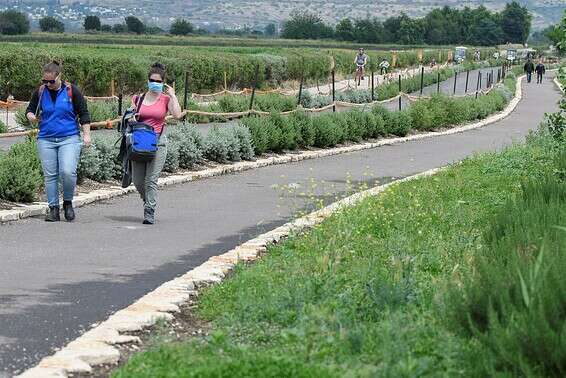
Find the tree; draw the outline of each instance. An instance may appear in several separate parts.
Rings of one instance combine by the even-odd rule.
[[[27,34],[30,29],[30,24],[28,19],[26,15],[20,12],[9,10],[8,11],[0,12],[0,34],[14,35],[21,34]]]
[[[172,24],[170,30],[170,34],[175,35],[187,35],[193,32],[195,30],[194,29],[193,25],[189,22],[183,19],[176,19]]]
[[[163,29],[157,26],[146,26],[145,29],[145,33],[149,35],[155,35],[164,34],[165,32]]]
[[[269,24],[265,26],[264,33],[267,36],[272,37],[276,35],[277,31],[276,25],[273,23],[269,23]]]
[[[477,45],[486,46],[491,46],[503,43],[504,35],[502,30],[500,24],[491,18],[487,18],[480,20],[473,30],[471,38],[472,38],[473,44]]]
[[[116,24],[112,26],[112,31],[115,33],[125,33],[127,30],[127,26],[124,24]]]
[[[107,24],[103,24],[102,26],[101,24],[101,29],[99,29],[103,32],[112,32],[112,26]]]
[[[402,18],[407,17],[403,12],[401,15],[396,17],[391,17],[387,19],[387,20],[383,22],[384,38],[384,42],[389,43],[395,43],[399,40],[400,36],[399,32],[400,30]]]
[[[505,5],[505,9],[501,13],[501,27],[503,31],[506,42],[524,44],[529,36],[531,25],[532,16],[526,7],[522,7],[518,2],[514,1]]]
[[[556,45],[559,50],[561,51],[565,51],[566,49],[566,11],[565,9],[564,15],[562,19],[560,24],[557,26],[556,37],[558,41]]]
[[[65,31],[65,27],[64,23],[57,19],[53,17],[49,16],[43,18],[39,21],[39,25],[42,32],[47,32],[62,33]]]
[[[145,30],[145,26],[141,20],[136,17],[132,16],[129,16],[125,18],[126,27],[128,32],[130,32],[138,34],[143,34]]]
[[[402,14],[400,22],[399,35],[400,37],[398,41],[399,43],[408,45],[417,44],[422,44],[424,41],[424,33],[426,29],[425,25],[425,21],[422,19],[412,19],[406,15]]]
[[[460,11],[446,6],[441,9],[435,9],[428,13],[424,18],[425,32],[425,40],[428,44],[432,44],[436,45],[441,44],[445,45],[458,43],[462,41],[460,17]]]
[[[85,18],[83,26],[84,26],[85,31],[100,31],[102,28],[101,22],[99,17],[98,16],[90,15]]]
[[[354,26],[352,22],[349,18],[345,18],[340,21],[336,26],[335,35],[338,40],[345,41],[355,41],[355,35]]]
[[[291,14],[291,19],[284,22],[282,34],[281,34],[283,38],[294,39],[313,39],[332,38],[334,33],[331,27],[323,23],[322,19],[317,15],[308,12],[302,13],[295,11]]]
[[[368,18],[364,19],[360,19],[355,21],[354,32],[354,40],[360,43],[382,43],[384,34],[383,25],[379,21],[375,19],[371,20]]]

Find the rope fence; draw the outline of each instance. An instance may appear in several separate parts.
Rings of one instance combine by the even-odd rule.
[[[433,96],[426,96],[421,94],[417,96],[401,91],[401,81],[403,73],[398,73],[399,87],[399,93],[394,97],[383,100],[376,100],[365,103],[354,103],[334,100],[336,88],[332,85],[333,92],[330,92],[334,99],[330,104],[317,108],[303,108],[300,104],[300,99],[296,108],[292,110],[281,112],[274,112],[280,115],[289,115],[300,111],[310,113],[319,113],[330,110],[336,111],[336,107],[347,108],[361,108],[398,101],[401,110],[401,99],[405,98],[409,101],[413,102],[424,99],[431,99]],[[262,91],[252,88],[235,92],[226,90],[214,94],[206,95],[195,95],[198,96],[214,96],[223,93],[236,94],[251,93],[252,99],[249,110],[237,112],[210,112],[198,110],[183,110],[181,120],[189,115],[215,117],[229,119],[235,119],[253,115],[266,116],[274,113],[253,109],[253,102],[254,94],[261,93],[284,93],[279,89],[266,91]],[[505,76],[505,70],[501,67],[498,71],[497,81],[494,80],[494,72],[487,74],[486,84],[489,88],[481,89],[481,70],[478,74],[478,88],[474,92],[461,95],[452,94],[452,97],[462,97],[484,95],[489,94],[494,88],[496,83],[501,81]],[[92,122],[90,125],[92,130],[103,129],[111,129],[121,121],[121,117],[104,121]],[[38,130],[28,130],[26,131],[12,132],[0,134],[0,138],[20,137],[35,134]],[[11,100],[4,102],[0,102],[0,109],[2,106],[11,107],[16,107],[28,103],[20,101]],[[422,67],[418,70],[405,70],[404,74],[413,77],[419,73],[412,73],[420,71],[422,77],[425,72],[425,67]],[[109,100],[122,99],[122,96],[108,96],[106,97],[87,97],[87,99],[104,100]],[[175,117],[169,116],[165,120],[170,121]],[[454,80],[456,88],[457,75]],[[373,97],[373,85],[372,87],[372,99]],[[440,65],[437,69],[441,69]]]

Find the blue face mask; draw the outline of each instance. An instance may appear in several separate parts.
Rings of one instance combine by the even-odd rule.
[[[163,83],[152,82],[148,82],[148,87],[149,91],[155,92],[159,92],[158,93],[163,91]]]

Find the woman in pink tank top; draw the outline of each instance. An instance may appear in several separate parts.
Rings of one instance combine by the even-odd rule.
[[[166,71],[164,66],[156,62],[150,69],[148,77],[148,91],[143,98],[141,106],[138,104],[140,97],[135,95],[132,100],[132,105],[139,108],[137,116],[138,121],[143,122],[151,126],[160,137],[157,154],[155,158],[149,162],[138,162],[132,161],[132,180],[144,203],[144,224],[155,224],[155,209],[157,205],[157,181],[165,163],[167,152],[167,141],[164,133],[166,116],[169,114],[178,119],[182,118],[182,111],[178,100],[173,89],[164,83]]]

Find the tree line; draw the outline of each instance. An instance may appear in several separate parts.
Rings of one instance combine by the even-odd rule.
[[[433,10],[422,18],[412,18],[403,13],[398,16],[391,17],[383,21],[369,17],[362,19],[343,19],[335,26],[325,23],[318,15],[306,12],[295,12],[283,25],[280,37],[291,39],[334,39],[342,41],[377,44],[400,44],[415,45],[419,44],[438,45],[447,45],[462,44],[484,46],[490,46],[506,43],[525,43],[529,37],[532,17],[527,8],[514,1],[507,4],[501,12],[492,12],[484,7],[456,9],[447,6]],[[123,23],[112,25],[103,24],[98,16],[91,15],[85,18],[83,26],[85,31],[92,32],[151,34],[167,33],[159,27],[146,25],[139,18],[132,16],[126,17]],[[0,12],[0,34],[25,34],[30,32],[30,24],[25,14],[12,10]],[[174,35],[206,34],[205,30],[196,28],[188,20],[176,19],[171,25],[168,33]],[[220,30],[219,34],[276,36],[277,32],[276,24],[269,24],[263,32],[250,29],[238,31],[228,30]],[[65,24],[54,17],[45,17],[39,21],[40,29],[45,32],[64,32]],[[548,40],[554,43],[559,39],[559,25],[534,35],[537,40]]]
[[[391,17],[383,21],[373,18],[358,19],[352,20],[348,18],[343,19],[334,27],[324,22],[318,15],[310,13],[296,12],[284,23],[281,36],[290,39],[334,39],[362,43],[381,44],[406,44],[411,45],[418,44],[441,45],[466,44],[470,45],[489,46],[506,43],[525,43],[530,33],[532,16],[527,8],[514,1],[507,4],[501,12],[492,12],[483,6],[474,9],[467,7],[460,9],[445,7],[432,10],[424,18],[412,18],[403,13],[398,16]]]

